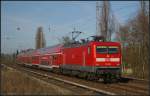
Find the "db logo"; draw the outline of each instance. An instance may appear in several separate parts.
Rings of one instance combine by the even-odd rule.
[[[105,61],[110,61],[110,58],[105,58]]]
[[[110,57],[107,53],[107,56],[105,57]]]

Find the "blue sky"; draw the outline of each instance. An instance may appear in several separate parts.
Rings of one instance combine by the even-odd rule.
[[[85,38],[91,35],[97,34],[96,33],[96,1],[2,1],[1,4],[1,51],[4,53],[10,53],[14,52],[18,49],[23,49],[34,48],[35,46],[35,36],[37,29],[37,27],[42,26],[45,35],[46,41],[47,46],[51,46],[56,44],[59,43],[58,39],[59,39],[63,36],[72,36],[69,32],[73,31],[74,26],[76,30],[84,32],[85,33],[80,36],[80,38]],[[123,24],[130,18],[135,15],[137,10],[139,6],[139,2],[137,1],[111,1],[111,7],[114,14],[117,19],[117,21]],[[17,30],[17,26],[18,27],[22,28],[19,30]],[[50,30],[49,32],[49,28],[50,26]]]

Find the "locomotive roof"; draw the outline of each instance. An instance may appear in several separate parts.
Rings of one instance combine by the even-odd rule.
[[[95,41],[91,41],[89,42],[81,43],[71,44],[64,46],[66,48],[79,47],[88,45],[93,44],[99,45],[103,45],[110,46],[108,45],[112,46],[114,45],[115,46],[119,46],[121,44],[118,42],[103,42]]]
[[[107,45],[120,45],[120,43],[118,42],[90,42],[95,44],[99,44],[102,45],[100,44],[104,45],[102,44]]]
[[[120,46],[120,43],[118,42],[102,42],[90,41],[92,42],[88,42],[83,44],[74,44],[70,46],[65,46],[62,44],[58,44],[53,46],[45,47],[47,48],[42,48],[34,50],[28,50],[30,51],[20,53],[18,56],[33,56],[47,54],[60,52],[60,51],[63,47],[67,47],[65,48],[70,47],[77,47],[86,45],[90,44],[103,45],[110,46],[108,45],[112,46],[115,45],[113,46],[117,45],[115,46]]]

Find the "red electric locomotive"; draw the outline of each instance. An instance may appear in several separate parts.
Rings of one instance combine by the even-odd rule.
[[[103,78],[105,82],[106,81],[114,79],[112,78],[119,79],[121,75],[121,47],[119,43],[115,42],[101,42],[97,37],[97,40],[89,41],[91,42],[86,42],[82,44],[76,44],[71,46],[63,47],[62,51],[63,55],[63,61],[61,65],[60,66],[61,71],[64,73],[68,74],[72,74],[77,75],[81,77],[85,77],[89,79],[96,79]]]
[[[91,41],[85,41],[81,43],[77,42],[72,43],[68,44],[61,45],[61,44],[51,47],[43,48],[22,54],[18,55],[18,60],[21,61],[22,61],[22,63],[32,64],[32,65],[36,64],[40,67],[52,68],[50,69],[55,70],[57,69],[64,74],[69,74],[90,79],[96,79],[103,78],[105,82],[106,81],[114,79],[119,79],[121,75],[121,48],[120,43],[114,42],[104,42],[100,41],[101,39],[97,37],[93,37],[96,38]]]

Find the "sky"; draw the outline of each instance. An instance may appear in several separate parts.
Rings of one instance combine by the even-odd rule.
[[[46,46],[50,46],[60,43],[59,39],[63,36],[71,36],[71,33],[74,29],[78,31],[85,32],[78,37],[81,38],[85,38],[96,34],[96,1],[1,1],[1,52],[4,53],[12,53],[17,51],[15,50],[20,50],[32,48],[35,48],[35,35],[39,26],[42,26],[46,41]],[[115,16],[115,17],[120,24],[125,24],[131,17],[135,15],[139,7],[139,1],[110,1],[111,6],[111,10]],[[16,30],[19,26],[20,30]]]

